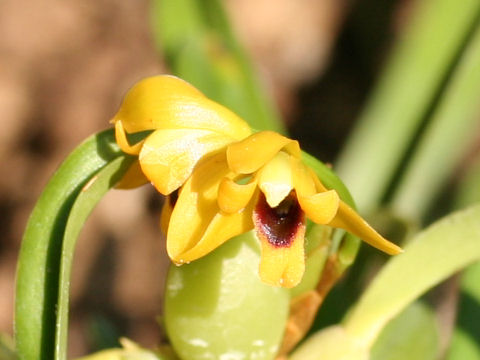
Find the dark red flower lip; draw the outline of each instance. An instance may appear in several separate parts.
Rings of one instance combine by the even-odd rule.
[[[305,221],[305,216],[296,197],[295,191],[292,191],[277,207],[271,208],[267,202],[264,194],[260,192],[253,214],[253,218],[256,230],[262,236],[274,247],[290,247],[295,239],[298,232],[302,227]]]

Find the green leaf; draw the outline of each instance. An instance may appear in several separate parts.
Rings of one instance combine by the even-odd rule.
[[[439,340],[438,325],[433,311],[426,305],[420,302],[414,302],[387,324],[380,334],[371,351],[370,360],[433,360],[437,359],[439,350]]]
[[[351,191],[361,211],[370,211],[375,209],[386,193],[410,147],[442,88],[463,49],[465,43],[478,24],[478,18],[480,11],[480,2],[476,0],[463,0],[460,7],[457,0],[423,0],[415,2],[413,15],[406,32],[395,47],[374,91],[365,108],[336,165],[337,171]]]
[[[54,355],[56,310],[58,295],[60,261],[62,248],[62,241],[68,216],[75,199],[85,184],[102,168],[108,163],[122,154],[115,143],[112,129],[91,137],[78,147],[64,162],[49,182],[37,203],[30,217],[23,239],[18,262],[15,307],[15,337],[17,350],[21,359],[52,359]]]
[[[453,214],[436,223],[416,236],[405,249],[405,253],[392,258],[382,269],[364,293],[358,303],[345,320],[344,325],[349,334],[366,347],[370,347],[386,323],[427,290],[473,262],[480,260],[480,207],[478,205]]]
[[[433,114],[401,178],[391,203],[392,209],[401,216],[415,219],[425,215],[426,211],[464,157],[478,139],[478,115],[480,111],[479,101],[480,85],[480,25],[472,36],[456,67],[446,88],[439,104]],[[480,188],[477,183],[476,190]],[[438,166],[440,160],[442,165]]]
[[[248,122],[252,127],[264,130],[268,129],[284,133],[284,128],[270,100],[266,97],[249,60],[245,52],[233,34],[228,19],[220,1],[216,0],[206,0],[201,2],[194,0],[155,0],[152,4],[152,16],[155,41],[160,51],[165,57],[174,74],[193,84],[210,98],[224,105],[234,111]]]
[[[345,319],[343,325],[330,327],[320,331],[308,338],[292,355],[291,360],[305,360],[312,359],[335,360],[341,358],[345,360],[367,360],[369,351],[386,324],[426,291],[467,265],[480,259],[480,204],[473,207],[453,214],[439,221],[416,236],[405,249],[405,253],[392,258],[381,270]]]
[[[59,290],[59,295],[57,307],[55,359],[60,360],[66,359],[67,347],[70,277],[75,247],[78,236],[88,216],[107,191],[111,189],[121,178],[133,161],[133,157],[121,156],[112,161],[97,173],[82,189],[71,209],[65,230],[60,263]]]
[[[465,359],[472,360],[480,360],[480,345],[479,341],[480,337],[480,263],[476,263],[468,268],[462,275],[461,286],[461,295],[459,305],[459,311],[457,319],[457,323],[447,358],[447,360],[461,360]]]

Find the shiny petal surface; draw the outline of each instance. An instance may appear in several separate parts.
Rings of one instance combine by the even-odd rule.
[[[313,196],[318,192],[316,186],[314,179],[311,174],[309,168],[302,163],[298,158],[290,157],[292,172],[293,176],[294,186],[298,194],[302,196]]]
[[[336,227],[342,228],[357,236],[372,246],[390,255],[394,255],[404,252],[401,248],[394,244],[384,238],[377,232],[357,213],[350,207],[341,200],[337,214],[329,225]]]
[[[174,262],[181,263],[181,255],[196,246],[201,240],[210,224],[219,211],[217,200],[218,188],[221,180],[229,174],[229,170],[226,163],[225,153],[222,152],[201,161],[198,165],[195,171],[180,190],[178,199],[176,203],[171,216],[167,234],[167,251],[169,256]],[[218,245],[223,242],[223,239],[218,239]]]
[[[128,154],[133,155],[138,155],[140,152],[141,148],[143,145],[143,141],[140,141],[140,142],[133,145],[130,145],[126,135],[125,129],[124,129],[122,121],[119,121],[115,122],[115,135],[116,141],[122,151]]]
[[[258,181],[259,187],[264,194],[267,202],[271,208],[278,206],[290,193],[294,187],[292,171],[290,160],[290,155],[282,151],[280,151],[268,162],[259,170]]]
[[[323,192],[310,196],[304,196],[298,195],[298,200],[302,209],[305,213],[307,217],[313,221],[318,224],[326,224],[330,223],[337,213],[339,207],[340,201],[339,197],[336,191],[332,190]]]
[[[281,286],[290,288],[296,286],[301,280],[305,270],[304,240],[305,230],[305,217],[294,195],[293,194],[286,199],[276,208],[270,208],[264,196],[261,192],[253,214],[253,219],[257,236],[260,240],[261,244],[261,260],[259,269],[260,277],[265,283],[276,286]]]
[[[170,129],[171,130],[158,130],[149,135],[145,141],[139,156],[140,164],[143,172],[160,193],[166,195],[175,190],[183,184],[191,174],[194,167],[199,160],[204,156],[224,146],[232,141],[232,138],[213,132],[206,130],[202,130]]]
[[[315,174],[299,160],[295,158],[291,158],[291,162],[294,175],[294,183],[298,199],[303,210],[311,220],[318,224],[327,224],[333,219],[337,212],[340,201],[338,194],[333,190],[328,191],[320,182]]]
[[[217,213],[213,218],[208,227],[197,244],[187,251],[179,255],[179,263],[186,263],[202,257],[218,247],[228,240],[236,236],[246,232],[253,228],[253,224],[251,214],[253,205],[251,203],[247,208],[240,212],[229,214]]]
[[[251,131],[247,123],[225,107],[207,98],[199,91],[187,82],[172,76],[161,75],[144,79],[133,86],[126,95],[120,109],[111,121],[116,123],[120,120],[127,133],[133,133],[147,130],[164,129],[197,129],[212,130],[239,140],[249,135]]]
[[[244,140],[231,144],[227,149],[227,157],[229,166],[232,171],[241,174],[248,174],[256,171],[275,156],[283,148],[296,157],[300,157],[300,150],[298,142],[287,138],[275,132],[269,131],[263,131],[253,134]]]
[[[115,188],[124,190],[131,189],[147,184],[149,181],[145,176],[142,171],[138,160],[135,160],[132,164],[119,182],[115,187]]]
[[[219,186],[217,199],[220,210],[226,213],[230,214],[238,212],[245,208],[252,198],[255,191],[257,185],[257,181],[255,179],[250,182],[246,184],[238,184],[233,180],[229,178],[224,178],[221,182]]]

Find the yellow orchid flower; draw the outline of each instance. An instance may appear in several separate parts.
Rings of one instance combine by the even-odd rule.
[[[260,277],[266,283],[277,286],[292,287],[299,283],[303,275],[305,266],[304,253],[305,216],[317,223],[343,228],[360,237],[372,245],[390,254],[398,254],[402,250],[385,239],[372,228],[352,209],[340,199],[336,191],[326,189],[312,170],[301,162],[299,143],[274,132],[264,131],[252,135],[241,141],[227,145],[225,149],[199,163],[192,175],[181,189],[178,199],[170,216],[167,234],[167,251],[173,261],[180,264],[192,261],[205,255],[229,239],[254,228],[261,243]]]
[[[174,76],[162,75],[144,79],[132,87],[126,95],[120,109],[111,121],[114,125],[117,143],[124,152],[133,155],[138,155],[139,166],[133,166],[131,172],[120,186],[127,187],[138,185],[140,174],[138,170],[155,186],[160,193],[167,195],[179,188],[190,175],[198,160],[204,156],[230,143],[244,138],[252,133],[248,124],[228,109],[207,98],[192,85]],[[153,130],[144,140],[132,145],[128,141],[127,134],[136,133]]]
[[[306,216],[316,223],[343,228],[389,254],[397,254],[402,250],[385,239],[372,228],[352,209],[341,200],[335,190],[327,190],[312,170],[302,163],[299,143],[272,131],[264,131],[253,134],[246,123],[226,108],[210,100],[189,84],[173,76],[158,76],[142,80],[128,92],[120,109],[113,119],[117,142],[124,152],[138,156],[138,160],[123,180],[121,186],[132,187],[140,184],[139,176],[148,179],[163,195],[170,195],[165,203],[161,218],[161,227],[167,234],[167,253],[176,264],[188,263],[205,255],[236,235],[255,229],[261,244],[260,278],[266,283],[277,286],[292,287],[300,283],[305,267],[304,243]],[[126,134],[153,131],[143,140],[131,145]]]

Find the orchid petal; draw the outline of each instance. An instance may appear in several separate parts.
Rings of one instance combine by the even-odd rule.
[[[287,206],[283,203],[277,208],[270,208],[264,196],[261,192],[253,214],[253,218],[257,236],[261,243],[261,260],[259,269],[260,277],[265,283],[276,286],[281,286],[289,288],[296,286],[301,280],[305,270],[304,247],[305,223],[305,216],[293,194],[283,202],[288,202]]]
[[[241,174],[248,174],[256,171],[270,160],[283,148],[296,157],[300,157],[300,148],[298,142],[285,137],[273,131],[263,131],[251,135],[245,139],[236,143],[229,145],[227,149],[227,159],[230,169],[235,172]]]
[[[340,200],[338,195],[336,191],[331,190],[329,191],[323,192],[310,196],[298,196],[298,200],[302,209],[305,213],[307,217],[313,221],[318,224],[326,224],[330,223],[337,213],[339,206]]]
[[[160,193],[166,195],[175,190],[183,184],[191,174],[194,167],[199,160],[204,156],[227,145],[233,139],[214,132],[203,130],[169,129],[171,130],[158,130],[149,135],[145,141],[139,156],[141,167],[145,175],[152,183]]]
[[[212,220],[199,241],[189,250],[179,255],[180,263],[192,261],[204,256],[218,247],[228,240],[236,236],[246,232],[253,228],[253,224],[251,216],[253,205],[251,204],[244,211],[228,214],[217,213]]]
[[[133,155],[138,155],[140,152],[141,148],[143,145],[143,140],[139,142],[134,145],[130,145],[126,135],[125,129],[124,129],[122,121],[118,121],[116,122],[115,123],[115,135],[116,141],[122,151],[128,154]]]
[[[240,140],[252,133],[247,123],[225,107],[207,98],[193,86],[177,77],[162,75],[147,78],[134,85],[126,95],[120,109],[111,121],[115,123],[121,122],[127,133],[133,133],[147,130],[168,129],[201,129],[214,131],[231,137]]]
[[[217,203],[217,196],[219,184],[222,179],[230,173],[226,163],[225,153],[221,152],[210,157],[199,163],[195,171],[179,191],[179,196],[170,218],[167,235],[167,251],[170,258],[175,262],[180,263],[182,259],[181,255],[194,247],[202,238],[212,220],[219,211]]]
[[[313,196],[318,192],[316,188],[315,179],[312,175],[309,168],[302,163],[299,159],[290,156],[290,161],[292,170],[294,185],[296,191],[299,195],[304,197],[309,196]]]
[[[145,176],[142,171],[138,160],[135,160],[130,166],[129,168],[115,187],[116,189],[120,189],[124,190],[136,188],[148,183],[149,181]]]
[[[243,210],[251,199],[256,189],[257,183],[256,179],[246,184],[238,184],[233,180],[229,178],[224,178],[220,183],[218,191],[218,197],[217,199],[219,208],[224,212],[229,214],[237,212]]]
[[[372,246],[390,255],[394,255],[404,252],[401,248],[384,238],[377,232],[357,213],[350,207],[341,200],[337,215],[335,217],[329,224],[334,227],[342,228],[357,236]]]
[[[292,170],[290,162],[290,155],[282,151],[280,151],[267,163],[259,170],[258,179],[259,187],[265,195],[267,203],[273,208],[279,205],[290,193],[294,189]]]

